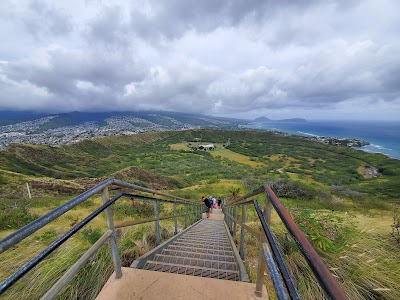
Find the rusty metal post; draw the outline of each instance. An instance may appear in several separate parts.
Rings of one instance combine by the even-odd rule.
[[[160,228],[159,220],[158,209],[158,205],[157,200],[155,200],[153,201],[154,209],[154,213],[156,221],[155,222],[156,240],[156,245],[159,245],[161,241]]]
[[[177,204],[175,201],[173,204],[174,221],[174,234],[176,235],[178,231],[176,230],[178,229],[177,222],[177,209],[176,211]]]
[[[115,278],[118,279],[122,277],[122,273],[121,264],[116,237],[115,225],[114,224],[113,219],[113,215],[111,206],[106,209],[105,210],[106,221],[107,223],[108,229],[112,231],[112,233],[110,237],[110,242],[109,240],[110,245],[113,262],[115,274]],[[103,204],[110,200],[109,191],[108,186],[102,190],[102,200]]]
[[[245,236],[245,232],[244,225],[246,221],[246,205],[244,204],[242,204],[242,214],[241,223],[240,242],[240,247],[239,252],[242,259],[243,261],[245,258],[244,242]]]

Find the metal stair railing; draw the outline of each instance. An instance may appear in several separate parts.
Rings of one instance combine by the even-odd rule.
[[[202,210],[202,205],[190,200],[125,182],[111,178],[102,182],[65,203],[11,234],[0,241],[0,253],[4,252],[49,223],[89,198],[101,192],[103,204],[78,223],[56,240],[40,253],[20,268],[0,284],[0,295],[2,294],[23,276],[98,215],[104,210],[108,229],[105,232],[90,249],[85,252],[78,260],[46,293],[41,299],[53,299],[70,281],[79,270],[99,249],[105,242],[109,240],[112,256],[116,279],[122,278],[122,272],[120,258],[118,251],[116,229],[151,222],[155,222],[156,239],[156,244],[160,243],[161,237],[159,220],[174,219],[174,233],[177,233],[178,224],[177,219],[184,216],[184,226],[187,227],[188,221],[188,216],[190,216],[190,222],[193,223],[201,218]],[[118,223],[114,223],[111,205],[124,196],[133,199],[139,199],[153,202],[154,208],[154,218],[144,219]],[[122,192],[111,198],[109,194],[109,186],[116,186],[149,194],[149,196],[131,194]],[[158,213],[158,202],[164,202],[173,203],[173,215],[160,217]],[[184,214],[177,214],[177,205],[184,205]],[[165,197],[170,199],[156,198],[154,195]],[[188,212],[188,207],[191,208]]]
[[[278,299],[300,299],[295,285],[290,273],[280,252],[279,248],[269,227],[272,210],[275,210],[285,226],[316,277],[327,298],[337,300],[348,299],[331,273],[310,243],[306,238],[272,190],[268,185],[263,185],[249,193],[235,199],[230,203],[224,203],[223,208],[225,222],[232,235],[237,234],[236,226],[240,225],[240,237],[239,252],[242,259],[245,259],[245,251],[244,247],[245,231],[249,233],[260,240],[260,249],[257,269],[256,290],[256,295],[262,297],[262,290],[264,274],[267,265],[272,282],[277,295]],[[257,231],[246,224],[246,206],[253,205],[258,216],[263,233]],[[265,205],[262,213],[257,200],[250,199],[259,194],[265,194]],[[237,209],[241,207],[241,220],[239,221],[237,217]]]

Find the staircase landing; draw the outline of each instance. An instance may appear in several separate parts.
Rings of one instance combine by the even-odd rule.
[[[108,300],[112,299],[125,300],[142,299],[140,300],[177,299],[204,300],[208,299],[247,300],[254,300],[267,299],[256,297],[254,293],[255,289],[255,285],[246,282],[223,280],[208,278],[152,271],[130,268],[122,268],[123,276],[120,280],[115,280],[115,273],[111,276],[96,299],[99,300]],[[262,294],[266,295],[265,286]]]

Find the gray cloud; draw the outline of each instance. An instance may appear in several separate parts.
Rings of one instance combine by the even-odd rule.
[[[0,107],[7,108],[61,111],[76,110],[138,110],[143,109],[170,110],[217,114],[250,114],[273,111],[288,115],[288,111],[325,111],[345,108],[354,109],[354,103],[362,103],[371,108],[379,104],[380,114],[387,110],[400,113],[400,45],[393,25],[400,23],[394,11],[400,6],[396,1],[386,0],[378,4],[373,1],[249,1],[153,1],[128,3],[124,1],[98,2],[71,0],[70,4],[41,1],[25,1],[18,4],[8,1],[0,3],[0,31],[9,45],[0,48],[0,89]],[[3,28],[11,28],[12,36]],[[368,22],[364,19],[374,18],[374,22]]]
[[[201,1],[191,0],[185,1],[173,0],[168,2],[158,1],[148,1],[149,5],[141,8],[135,7],[131,10],[131,25],[134,31],[145,38],[162,38],[173,39],[178,38],[182,35],[189,29],[202,33],[212,31],[220,27],[227,27],[236,26],[242,23],[250,23],[255,22],[259,24],[279,13],[288,11],[301,12],[319,2],[317,1],[293,1],[287,0],[283,1],[265,0],[239,0],[219,1],[207,0]],[[356,1],[327,1],[326,3],[335,3],[340,6],[346,2],[349,6]]]
[[[23,28],[26,32],[30,34],[36,39],[47,38],[50,36],[62,36],[67,34],[73,30],[73,25],[71,21],[71,17],[64,11],[56,8],[52,4],[45,1],[37,0],[21,1],[21,3],[17,3],[13,1],[4,0],[0,6],[2,12],[0,15],[9,22],[12,22]]]

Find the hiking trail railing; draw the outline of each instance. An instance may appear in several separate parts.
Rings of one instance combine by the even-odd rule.
[[[239,253],[242,259],[245,260],[245,231],[259,239],[260,243],[258,264],[257,268],[256,291],[257,296],[262,296],[262,289],[264,278],[264,273],[267,267],[278,299],[296,299],[300,299],[293,279],[284,260],[274,237],[270,229],[271,221],[271,212],[275,210],[307,262],[309,266],[328,299],[348,299],[327,267],[291,217],[288,212],[268,185],[264,185],[249,193],[235,199],[230,203],[224,203],[223,208],[225,221],[232,235],[235,235],[237,231],[237,225],[241,226],[240,231]],[[246,224],[246,206],[253,205],[260,222],[262,233],[251,227]],[[265,194],[265,204],[262,212],[256,199],[250,199],[259,194]],[[238,209],[241,209],[241,221],[237,219]]]
[[[118,250],[116,229],[124,227],[147,223],[151,222],[155,222],[156,241],[157,246],[161,241],[160,220],[174,219],[174,234],[178,233],[178,218],[184,217],[184,227],[188,227],[188,215],[190,218],[189,222],[193,223],[200,219],[202,215],[202,205],[183,198],[171,195],[111,178],[104,181],[51,211],[6,237],[0,241],[0,253],[4,252],[60,216],[67,212],[79,204],[101,192],[102,200],[103,204],[53,242],[45,249],[20,268],[0,284],[0,295],[2,294],[23,276],[87,224],[97,216],[104,211],[107,225],[107,229],[104,233],[76,262],[40,299],[53,299],[72,279],[79,270],[100,248],[107,241],[109,241],[116,279],[122,278],[121,262]],[[152,218],[115,223],[113,219],[112,204],[122,197],[128,197],[132,199],[139,199],[153,202],[154,208],[154,218]],[[158,211],[158,203],[162,202],[173,203],[173,215],[160,217]],[[147,195],[137,195],[121,192],[110,199],[109,190],[110,186],[116,186],[120,188],[142,192]],[[177,214],[177,205],[183,205],[184,210],[184,214]],[[167,199],[156,198],[155,195],[166,197]]]

